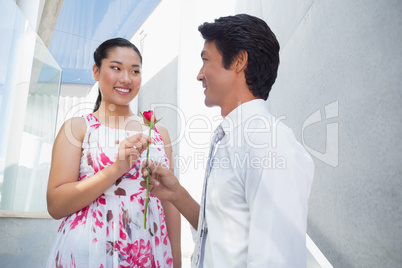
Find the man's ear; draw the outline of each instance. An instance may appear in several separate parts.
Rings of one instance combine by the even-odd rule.
[[[245,70],[247,66],[248,60],[248,55],[247,51],[243,50],[241,50],[236,56],[233,63],[235,64],[233,66],[237,74]]]
[[[95,81],[99,81],[99,71],[100,71],[97,65],[95,63],[93,66],[93,76],[95,80]]]

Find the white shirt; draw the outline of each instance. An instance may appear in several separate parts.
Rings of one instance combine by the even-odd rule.
[[[214,164],[208,182],[206,194],[206,220],[208,228],[205,244],[204,258],[200,261],[204,268],[267,267],[306,267],[306,235],[308,198],[315,168],[312,159],[295,138],[291,130],[276,118],[269,113],[266,102],[260,98],[243,104],[231,112],[221,123],[226,134],[218,146],[215,157]]]

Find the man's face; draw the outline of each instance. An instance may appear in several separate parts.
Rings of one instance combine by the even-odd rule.
[[[219,106],[222,108],[225,104],[226,100],[228,100],[230,95],[231,90],[233,81],[233,70],[230,69],[228,70],[224,68],[222,60],[222,56],[216,47],[214,40],[210,42],[205,42],[204,47],[201,53],[203,64],[197,76],[197,80],[201,81],[204,88],[205,100],[205,105],[208,107]]]

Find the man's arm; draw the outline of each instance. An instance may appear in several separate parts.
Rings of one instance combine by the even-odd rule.
[[[311,176],[312,162],[299,151],[291,147],[287,147],[275,150],[277,158],[282,157],[286,164],[267,168],[253,169],[248,170],[245,183],[246,195],[246,200],[249,205],[250,211],[250,220],[249,241],[247,267],[306,267],[306,242],[307,208],[308,196],[312,177]],[[268,155],[257,155],[261,158]]]
[[[200,208],[199,204],[195,201],[185,188],[181,185],[176,177],[167,167],[162,164],[149,160],[148,163],[149,169],[151,173],[149,180],[150,191],[151,191],[153,195],[157,196],[159,199],[168,201],[174,205],[177,209],[189,222],[196,230],[198,226],[198,220]],[[144,180],[145,180],[148,174],[148,171],[146,167],[146,162],[144,162],[142,172]],[[142,180],[141,185],[146,188],[146,182]]]

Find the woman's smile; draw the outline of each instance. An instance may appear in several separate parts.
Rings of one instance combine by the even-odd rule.
[[[117,94],[125,95],[129,94],[131,91],[131,89],[130,88],[122,87],[115,87],[114,89],[119,93]]]

